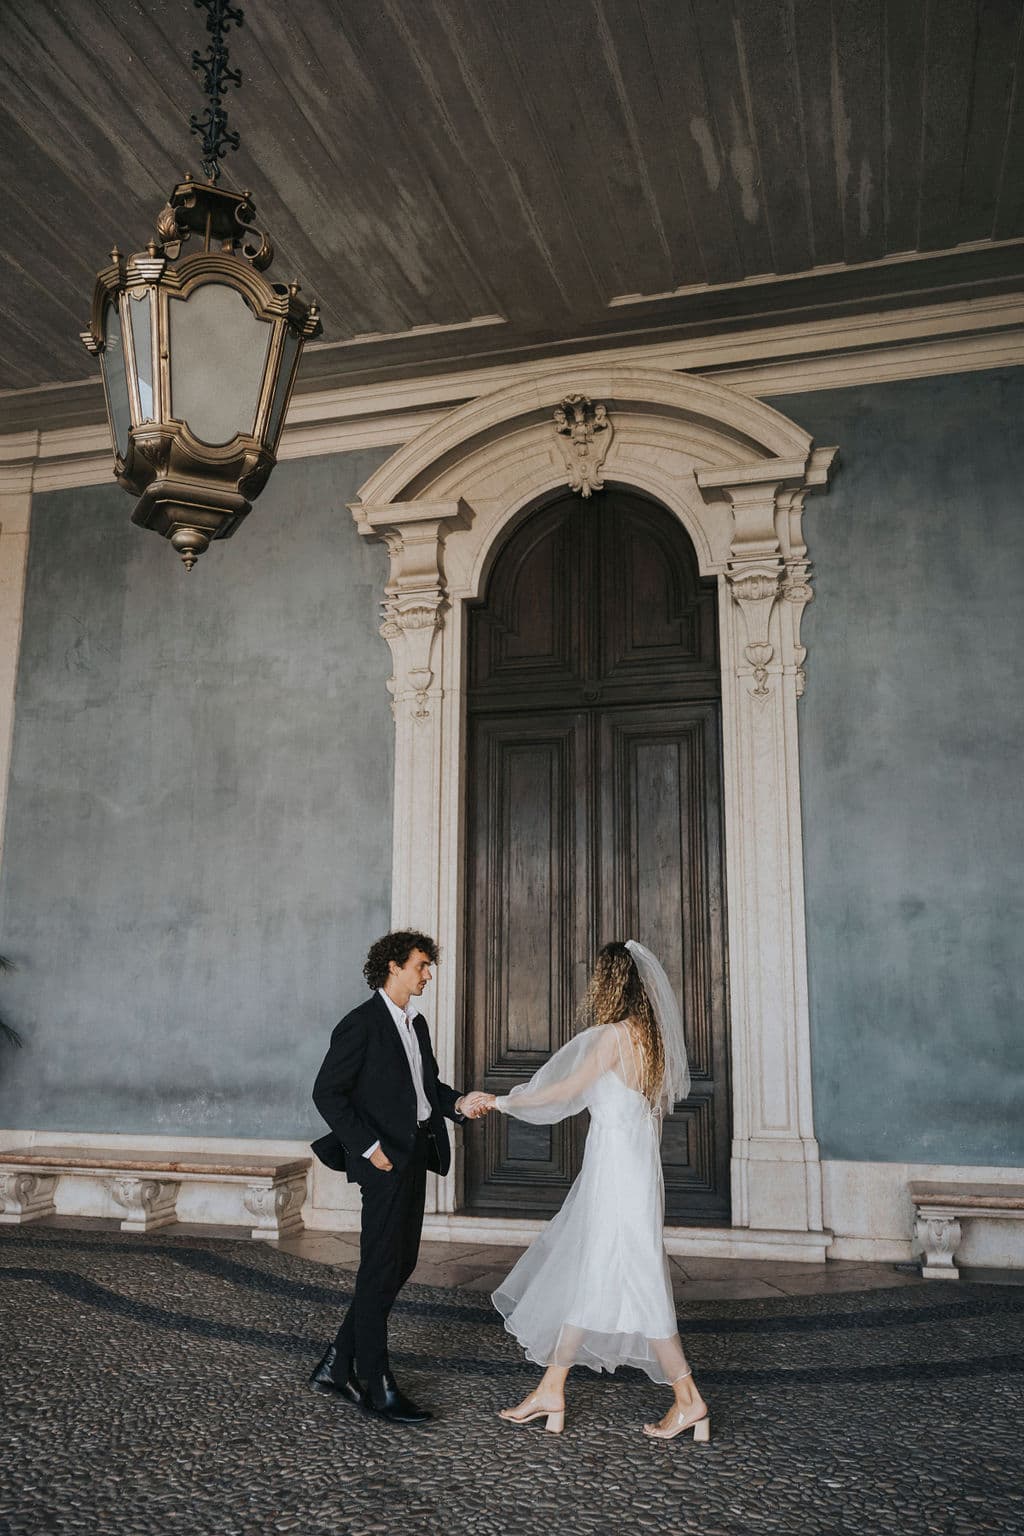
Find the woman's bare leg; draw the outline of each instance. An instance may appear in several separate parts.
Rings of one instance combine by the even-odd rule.
[[[569,1367],[549,1366],[545,1371],[536,1388],[514,1407],[500,1410],[501,1417],[515,1421],[519,1421],[545,1413],[556,1413],[564,1410],[564,1390]]]
[[[514,1408],[500,1411],[500,1416],[520,1422],[527,1418],[539,1416],[542,1412],[555,1413],[564,1412],[564,1395],[566,1378],[575,1359],[582,1335],[580,1328],[566,1324],[561,1331],[553,1352],[553,1359],[546,1369],[536,1389]]]
[[[657,1424],[644,1425],[645,1433],[655,1438],[670,1438],[691,1424],[708,1417],[707,1405],[697,1388],[677,1334],[672,1339],[651,1341],[665,1374],[670,1378],[675,1403]]]

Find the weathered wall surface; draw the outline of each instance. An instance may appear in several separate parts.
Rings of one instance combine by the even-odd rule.
[[[33,515],[4,861],[0,949],[18,968],[0,981],[0,1010],[25,1036],[25,1049],[0,1053],[0,1125],[69,1130],[292,1137],[320,1126],[308,1093],[331,1028],[343,1009],[365,996],[360,970],[367,942],[389,925],[393,730],[385,685],[391,658],[376,631],[386,552],[358,537],[346,505],[387,450],[281,464],[246,524],[187,575],[166,543],[129,525],[130,499],[114,486],[37,497]]]
[[[362,992],[359,969],[366,942],[388,925],[393,730],[384,685],[391,659],[375,630],[387,556],[358,537],[344,505],[387,451],[281,464],[246,526],[187,577],[164,542],[128,526],[129,499],[114,487],[38,497],[34,514],[5,847],[0,948],[19,968],[0,980],[0,1012],[24,1031],[26,1050],[0,1052],[0,1125],[55,1129],[301,1137],[318,1124],[308,1093],[331,1023]],[[818,595],[804,618],[809,687],[800,707],[809,962],[816,1125],[825,1157],[852,1160],[1024,1165],[1020,784],[1024,744],[1018,682],[1024,588],[1020,423],[1024,413],[1024,369],[793,396],[771,402],[843,455],[831,494],[809,499],[805,522]]]
[[[1024,1165],[1024,1011],[1021,798],[1024,728],[1019,676],[1024,644],[1023,369],[794,396],[770,402],[809,430],[818,442],[840,443],[843,464],[828,497],[809,499],[805,525],[818,595],[804,618],[809,683],[801,708],[801,755],[815,1111],[823,1155],[842,1159]]]

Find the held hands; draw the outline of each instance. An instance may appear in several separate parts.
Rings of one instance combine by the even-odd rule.
[[[474,1119],[481,1118],[495,1108],[496,1098],[494,1094],[477,1090],[461,1097],[456,1105],[457,1110],[468,1119]]]

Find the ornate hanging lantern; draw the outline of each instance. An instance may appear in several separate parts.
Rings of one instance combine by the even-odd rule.
[[[206,59],[193,52],[192,67],[203,72],[210,103],[202,123],[192,117],[191,130],[203,136],[205,182],[186,177],[172,192],[147,249],[126,258],[114,247],[109,265],[97,274],[90,324],[81,339],[101,364],[118,483],[139,497],[131,521],[168,537],[189,570],[212,539],[229,537],[250,510],[276,463],[276,452],[303,345],[322,331],[316,304],[300,300],[298,283],[274,284],[262,275],[273,259],[273,246],[255,226],[256,209],[249,195],[219,187],[220,160],[226,149],[238,147],[238,133],[229,133],[221,99],[228,86],[240,84],[240,72],[227,69],[226,28],[242,22],[242,11],[223,0],[194,0],[205,11],[212,39]],[[183,256],[179,252],[193,239],[202,246]]]

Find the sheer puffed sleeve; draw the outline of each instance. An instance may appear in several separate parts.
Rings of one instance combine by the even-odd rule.
[[[596,1026],[583,1031],[564,1045],[525,1083],[514,1087],[507,1096],[497,1097],[495,1107],[501,1112],[531,1124],[551,1124],[572,1116],[587,1107],[594,1085],[613,1065],[618,1056],[614,1032],[611,1026]]]

